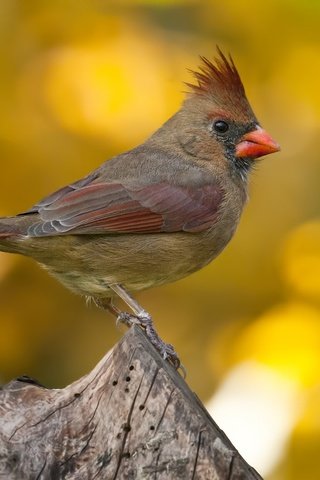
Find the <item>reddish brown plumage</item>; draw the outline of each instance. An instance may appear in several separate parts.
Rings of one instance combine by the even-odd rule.
[[[231,112],[236,109],[243,113],[253,114],[252,110],[246,97],[245,90],[239,74],[230,54],[228,59],[217,46],[217,55],[212,62],[203,56],[200,56],[201,64],[196,71],[190,70],[197,81],[197,84],[187,83],[187,85],[190,89],[192,94],[209,98],[214,101],[216,105],[227,111]]]
[[[218,52],[218,56],[214,58],[215,64],[203,56],[199,56],[203,63],[199,67],[199,71],[191,71],[192,73],[198,81],[198,85],[188,84],[193,90],[195,92],[199,94],[210,93],[216,94],[218,89],[236,92],[240,95],[244,95],[245,93],[244,87],[236,67],[231,56],[229,54],[229,59],[223,54],[219,48],[217,48]]]
[[[206,185],[196,188],[192,187],[186,188],[171,185],[163,182],[150,184],[145,186],[131,183],[130,187],[117,183],[102,182],[90,184],[80,188],[71,186],[56,199],[52,201],[44,199],[39,206],[26,213],[40,213],[34,223],[30,225],[26,234],[37,236],[47,236],[67,234],[136,233],[169,232],[185,231],[189,232],[202,231],[215,221],[223,196],[223,190],[217,185]]]

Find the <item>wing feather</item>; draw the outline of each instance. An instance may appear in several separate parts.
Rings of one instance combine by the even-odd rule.
[[[147,185],[127,185],[120,183],[105,182],[94,183],[79,182],[58,191],[45,199],[26,213],[39,213],[40,220],[30,226],[28,234],[32,236],[41,236],[69,234],[155,233],[184,231],[189,232],[197,232],[206,229],[216,221],[220,207],[224,197],[224,192],[219,184],[210,184],[194,187],[186,187],[174,185],[164,182]]]

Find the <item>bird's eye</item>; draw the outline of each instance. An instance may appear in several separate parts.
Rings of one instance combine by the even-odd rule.
[[[215,131],[219,133],[225,133],[229,128],[229,124],[226,122],[222,120],[218,120],[214,122],[213,126]]]

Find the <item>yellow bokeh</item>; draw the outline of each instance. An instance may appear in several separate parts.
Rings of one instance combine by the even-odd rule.
[[[284,242],[283,249],[283,271],[285,279],[289,286],[299,293],[318,299],[320,298],[320,220],[318,221],[308,222],[298,227],[291,232]]]
[[[308,105],[319,118],[320,116],[320,104],[319,85],[318,80],[320,76],[320,65],[319,61],[320,49],[320,45],[316,43],[305,43],[301,45],[301,42],[297,42],[289,55],[284,58],[278,70],[278,76],[283,79],[291,79],[291,81],[286,83],[285,95],[292,100],[296,99],[301,106]]]
[[[172,112],[168,108],[168,97],[177,107],[181,98],[181,84],[179,80],[166,85],[164,80],[170,78],[169,66],[166,60],[165,52],[157,42],[148,43],[147,36],[140,32],[138,36],[131,34],[128,25],[129,32],[110,42],[91,43],[64,47],[56,50],[48,57],[44,82],[44,96],[48,107],[63,127],[80,134],[107,139],[111,137],[113,141],[120,142],[124,135],[129,143],[133,143],[142,137],[146,136],[168,117]],[[122,54],[134,50],[135,56]],[[145,100],[141,109],[141,98]],[[178,61],[182,61],[181,55]]]
[[[0,365],[7,365],[8,370],[13,373],[16,369],[20,370],[20,366],[26,356],[29,356],[31,361],[32,356],[29,351],[30,348],[26,339],[24,330],[14,317],[14,312],[3,312],[2,310],[1,317],[0,353]]]
[[[15,266],[16,262],[19,258],[15,256],[10,256],[6,254],[0,252],[0,284],[1,286],[1,281],[9,272]]]
[[[310,391],[311,395],[307,398],[308,407],[305,411],[299,422],[297,426],[297,432],[305,436],[318,434],[316,435],[320,436],[320,412],[319,408],[320,400],[320,385],[318,384]]]
[[[320,362],[320,310],[314,308],[307,304],[293,302],[274,307],[250,324],[237,339],[234,351],[234,361],[253,360],[260,362],[275,370],[289,379],[298,382],[303,386],[315,385],[319,380]]]

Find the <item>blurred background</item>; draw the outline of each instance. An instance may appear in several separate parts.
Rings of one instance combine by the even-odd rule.
[[[0,128],[1,169],[0,184],[0,216],[11,215],[28,208],[42,197],[63,185],[80,178],[108,158],[140,143],[178,109],[183,98],[184,82],[192,80],[186,68],[197,68],[199,54],[213,58],[216,43],[226,52],[231,52],[245,85],[248,96],[261,123],[281,145],[282,151],[263,160],[251,179],[250,200],[235,238],[221,256],[207,268],[177,283],[138,294],[138,301],[153,314],[160,334],[176,347],[188,372],[187,382],[206,404],[214,418],[247,460],[269,480],[319,479],[318,456],[320,445],[320,240],[319,192],[320,48],[320,2],[316,0],[271,0],[263,2],[229,0],[222,2],[187,0],[56,0],[0,1],[0,101],[1,105]],[[50,387],[63,387],[89,371],[123,334],[110,316],[67,291],[29,259],[0,253],[0,378],[2,383],[25,372]]]

